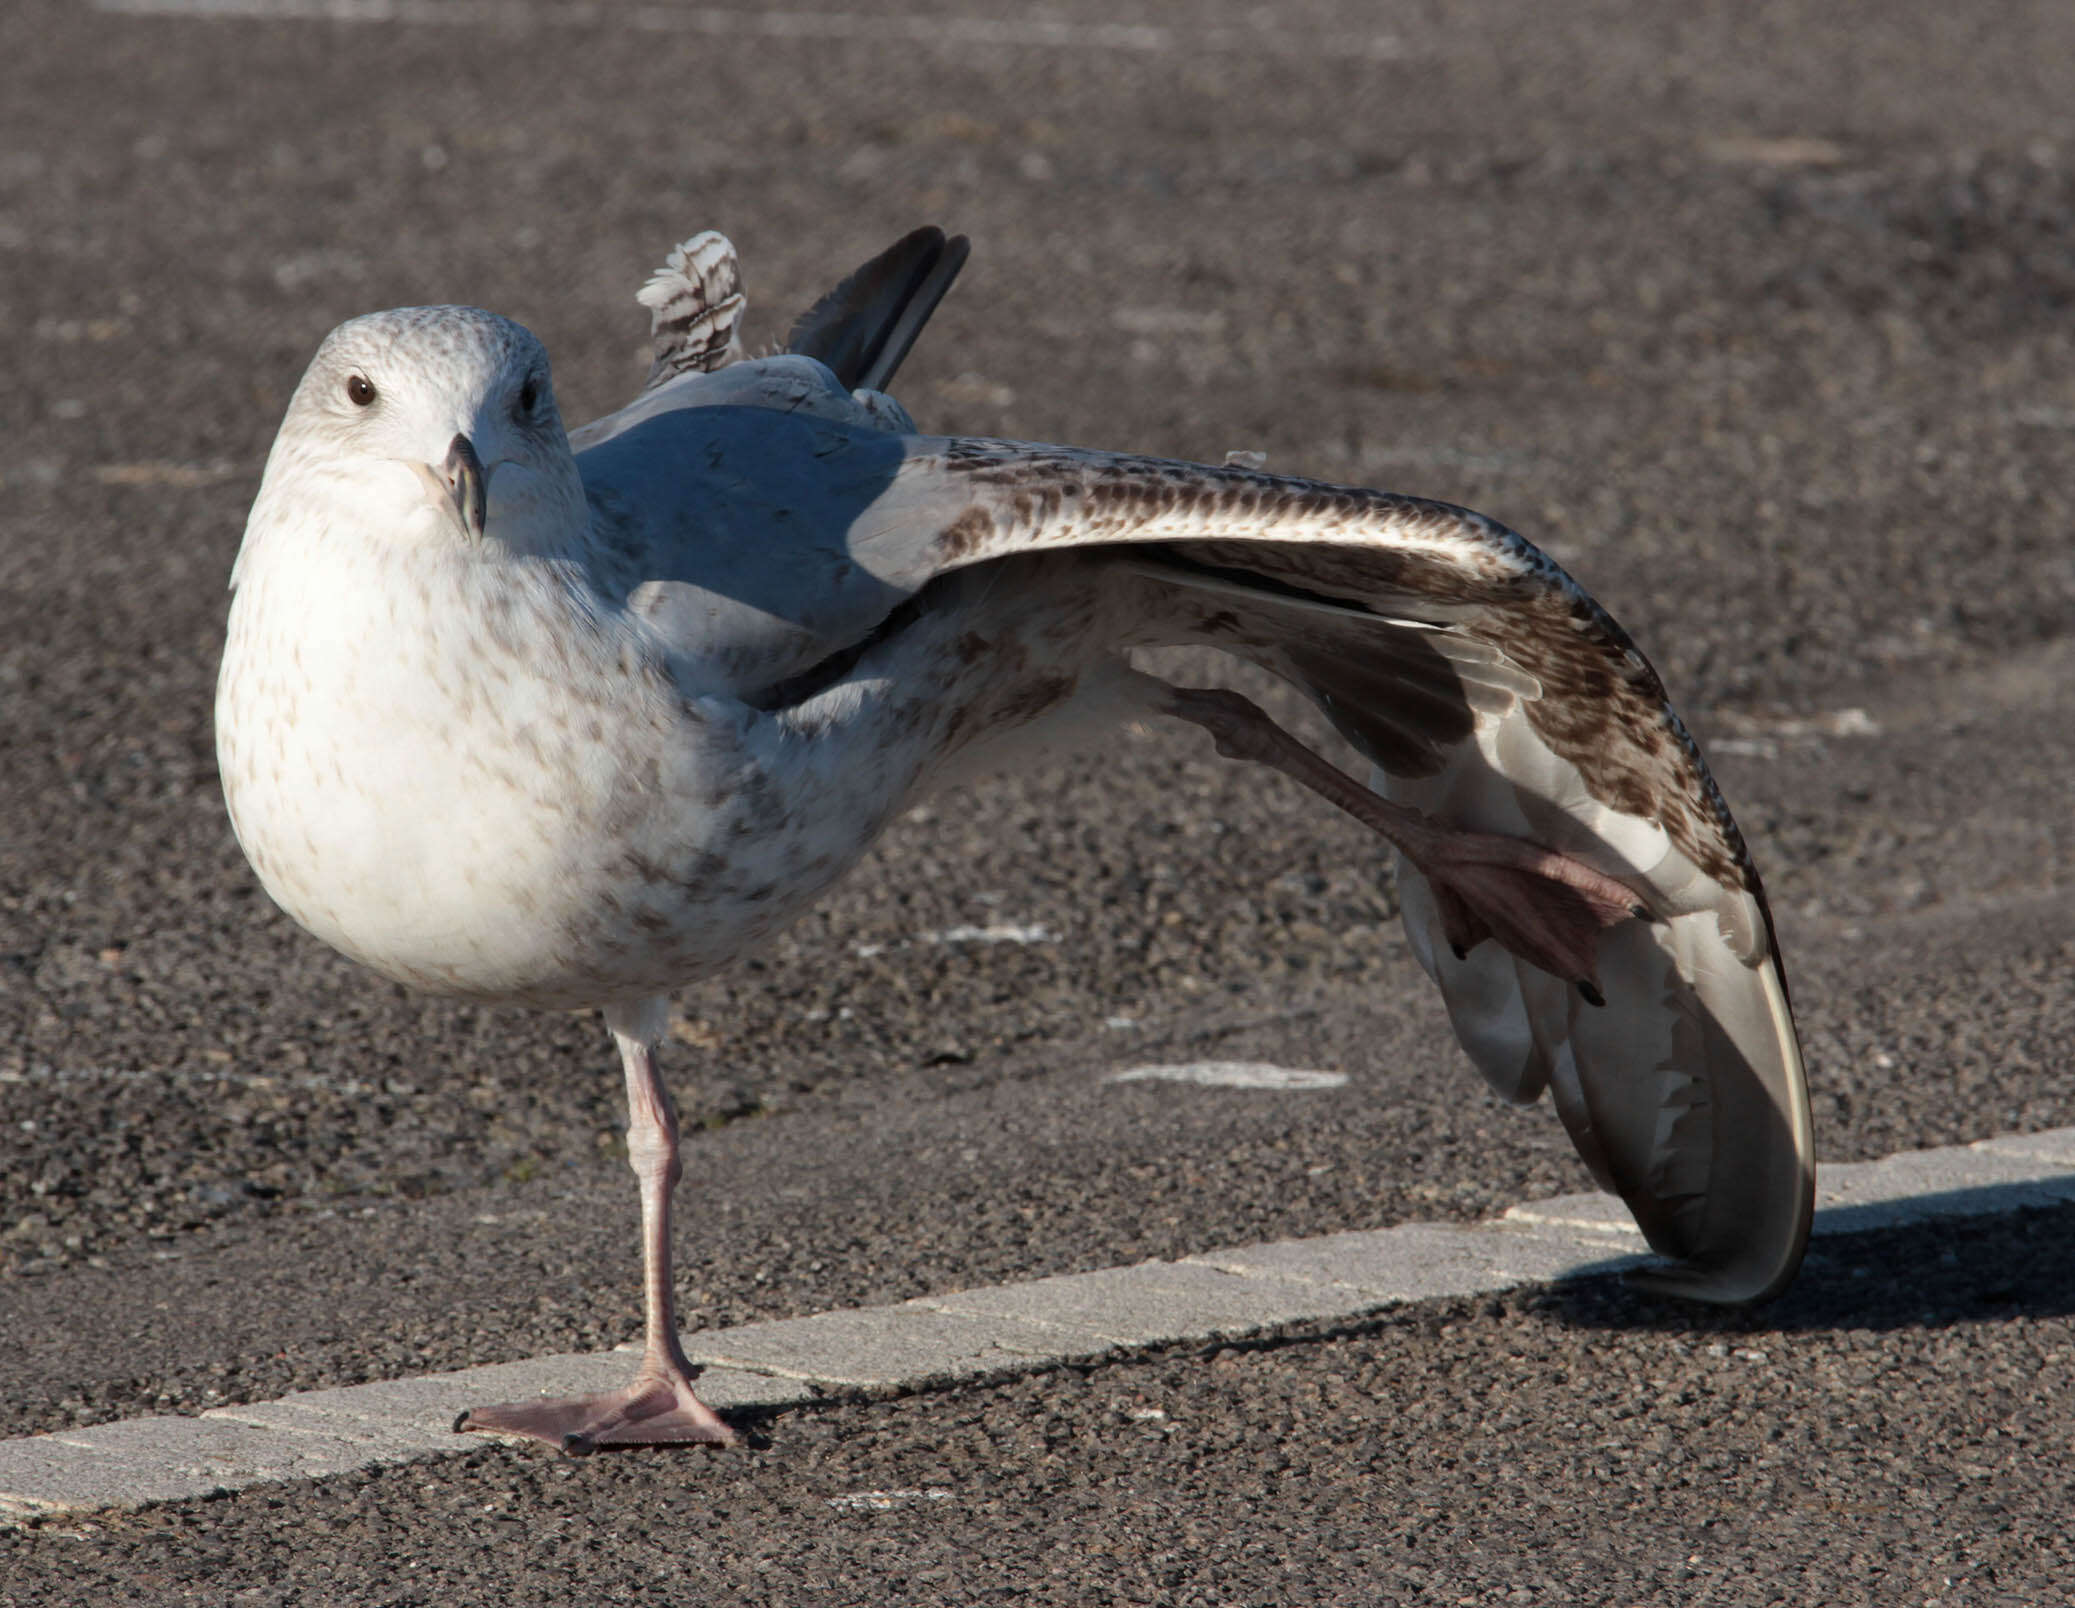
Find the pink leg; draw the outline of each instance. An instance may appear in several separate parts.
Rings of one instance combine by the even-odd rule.
[[[686,1358],[678,1337],[671,1270],[671,1194],[681,1175],[675,1114],[655,1066],[649,1038],[613,1022],[613,1029],[625,1069],[630,1115],[627,1146],[641,1195],[644,1268],[645,1350],[635,1378],[625,1390],[610,1394],[512,1403],[467,1411],[456,1421],[455,1429],[539,1438],[578,1456],[602,1446],[694,1442],[733,1446],[739,1437],[695,1395],[692,1382],[698,1371]]]
[[[1292,777],[1388,839],[1425,876],[1435,896],[1448,941],[1459,957],[1488,936],[1509,951],[1577,987],[1591,1004],[1604,1004],[1595,978],[1598,934],[1621,920],[1649,916],[1631,888],[1577,860],[1517,838],[1459,830],[1375,794],[1299,743],[1247,698],[1228,690],[1170,688],[1161,704],[1163,711],[1209,729],[1222,756],[1266,764]]]

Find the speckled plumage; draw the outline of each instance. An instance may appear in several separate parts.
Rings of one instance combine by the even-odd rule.
[[[540,1006],[605,1008],[635,1080],[669,991],[751,950],[807,908],[917,792],[1131,718],[1186,712],[1126,661],[1133,646],[1204,641],[1254,659],[1303,687],[1375,766],[1376,791],[1448,830],[1523,838],[1620,892],[1578,989],[1489,941],[1452,954],[1447,899],[1401,857],[1407,928],[1476,1063],[1503,1093],[1529,1100],[1549,1085],[1581,1153],[1678,1264],[1660,1282],[1717,1300],[1764,1295],[1790,1277],[1806,1234],[1812,1166],[1798,1052],[1757,871],[1704,764],[1641,651],[1566,573],[1514,533],[1462,508],[1260,473],[1056,447],[915,435],[898,403],[848,386],[808,351],[736,362],[741,293],[731,247],[710,234],[687,243],[642,294],[656,314],[653,382],[629,407],[565,437],[539,342],[516,324],[471,308],[411,308],[349,321],[326,339],[289,406],[240,553],[217,711],[222,781],[240,841],[269,891],[301,925],[384,975],[440,993]],[[964,256],[924,230],[866,266],[802,320],[798,342],[882,383]]]

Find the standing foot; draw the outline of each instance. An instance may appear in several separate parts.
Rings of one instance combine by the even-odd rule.
[[[728,1446],[738,1445],[739,1435],[696,1396],[688,1374],[646,1365],[624,1392],[510,1403],[465,1411],[455,1421],[454,1430],[530,1438],[554,1445],[572,1455],[586,1455],[603,1446],[699,1443]]]
[[[688,1361],[680,1345],[670,1267],[671,1235],[670,1196],[681,1175],[676,1116],[654,1064],[652,1046],[667,1020],[667,1000],[659,998],[607,1009],[606,1019],[621,1053],[629,1101],[628,1154],[640,1186],[644,1275],[644,1350],[636,1378],[623,1392],[509,1403],[464,1412],[453,1429],[543,1440],[576,1456],[603,1446],[700,1443],[727,1446],[739,1443],[738,1435],[698,1398],[691,1383],[699,1370]]]

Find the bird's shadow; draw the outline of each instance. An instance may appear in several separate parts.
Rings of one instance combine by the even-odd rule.
[[[1964,1190],[1909,1203],[1931,1211],[1960,1204],[1975,1215],[1938,1217],[1881,1228],[1887,1208],[1844,1208],[1818,1215],[1818,1234],[1794,1283],[1774,1301],[1752,1308],[1715,1308],[1640,1291],[1618,1277],[1581,1277],[1542,1291],[1538,1304],[1567,1323],[1586,1328],[1754,1334],[1928,1329],[1975,1323],[2075,1315],[2075,1204],[2041,1205],[2036,1191],[2018,1184]]]
[[[772,1448],[776,1426],[789,1409],[775,1406],[727,1408],[717,1415],[740,1436],[743,1449],[751,1451],[766,1451]]]

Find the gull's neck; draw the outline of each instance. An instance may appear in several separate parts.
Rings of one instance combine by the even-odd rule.
[[[571,461],[567,477],[505,464],[493,478],[485,534],[471,537],[447,509],[428,495],[423,479],[405,464],[361,464],[349,475],[321,465],[271,462],[251,514],[231,584],[236,588],[255,564],[293,563],[327,554],[402,572],[471,569],[490,571],[542,561],[585,567],[592,544],[590,511]]]

